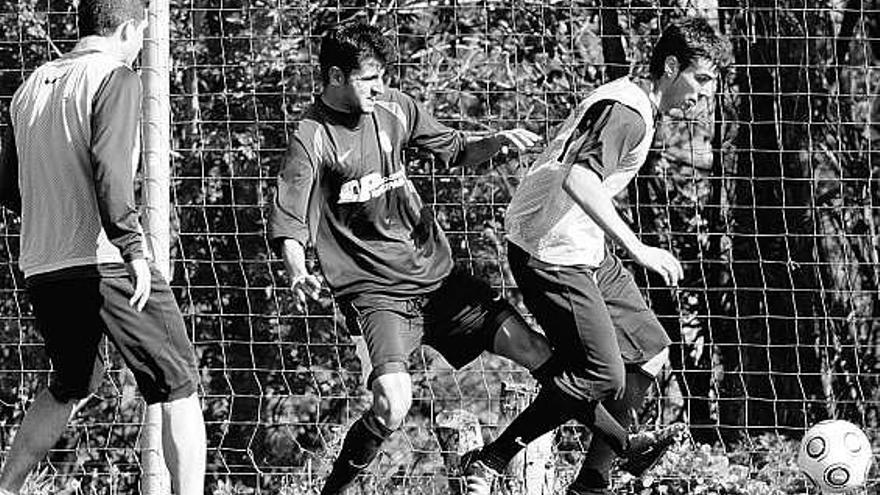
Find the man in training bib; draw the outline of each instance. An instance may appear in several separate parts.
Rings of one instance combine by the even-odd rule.
[[[686,113],[714,95],[719,69],[731,49],[704,18],[693,18],[668,26],[654,48],[650,65],[652,80],[643,87],[624,77],[598,87],[572,112],[548,147],[527,172],[509,205],[506,218],[509,263],[526,305],[544,330],[555,356],[566,369],[576,370],[593,403],[602,404],[624,426],[642,406],[646,391],[667,360],[669,339],[622,263],[606,246],[606,236],[621,245],[637,263],[660,274],[668,285],[676,285],[683,275],[681,264],[670,252],[643,244],[617,213],[611,199],[626,187],[644,163],[653,140],[655,121],[659,114],[678,108]],[[584,412],[542,401],[540,395],[494,442],[465,456],[464,469],[470,495],[489,494],[492,477],[503,470],[523,445]],[[619,445],[594,435],[581,469],[568,491],[570,495],[607,494],[613,460],[627,454]],[[638,476],[651,466],[683,428],[679,423],[655,433],[650,455],[622,459],[621,468]]]

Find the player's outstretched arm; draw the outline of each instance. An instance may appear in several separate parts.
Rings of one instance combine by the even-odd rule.
[[[521,152],[537,145],[542,138],[536,134],[524,129],[503,130],[486,135],[473,135],[453,129],[441,123],[430,113],[409,96],[394,90],[391,95],[402,107],[407,116],[406,122],[410,124],[409,135],[409,144],[430,152],[445,166],[474,166],[484,163],[504,149],[514,147]]]
[[[481,164],[487,161],[506,148],[515,148],[520,152],[533,148],[540,142],[541,136],[524,129],[519,128],[500,131],[485,137],[473,139],[469,138],[467,143],[456,164],[467,167]]]
[[[319,279],[307,271],[305,260],[305,250],[303,245],[299,241],[292,239],[283,239],[281,242],[281,253],[284,264],[291,281],[291,287],[294,294],[294,301],[298,311],[303,311],[306,306],[307,298],[314,300],[318,300],[321,286]]]
[[[629,252],[637,263],[660,274],[668,285],[676,286],[683,275],[683,270],[678,260],[668,251],[643,244],[620,216],[615,208],[598,175],[590,169],[579,166],[572,166],[563,184],[563,188],[582,209],[611,237]]]
[[[13,128],[10,123],[5,129],[2,138],[0,153],[0,205],[20,215],[21,203],[20,193],[18,185],[18,163],[16,146],[14,140]]]

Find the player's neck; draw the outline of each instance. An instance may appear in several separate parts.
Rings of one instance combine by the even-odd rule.
[[[337,99],[327,98],[326,92],[319,95],[320,104],[327,110],[325,110],[331,117],[332,122],[353,130],[360,128],[365,114],[359,111],[352,110],[348,104],[342,103]]]
[[[106,53],[125,62],[127,62],[117,40],[111,37],[95,35],[91,36],[87,36],[80,39],[75,46],[74,51],[81,51],[94,50]]]

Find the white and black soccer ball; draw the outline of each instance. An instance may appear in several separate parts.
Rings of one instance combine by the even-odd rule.
[[[823,495],[849,493],[854,490],[864,487],[873,460],[871,444],[865,433],[857,426],[849,422],[841,420],[825,420],[811,427],[802,439],[797,460],[798,467],[813,483]]]

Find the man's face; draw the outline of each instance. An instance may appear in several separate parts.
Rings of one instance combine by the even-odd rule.
[[[359,68],[351,72],[343,87],[346,98],[346,106],[354,113],[372,113],[374,109],[377,98],[384,93],[384,81],[385,69],[384,65],[374,58],[361,61]]]
[[[666,111],[677,109],[683,112],[685,116],[693,116],[696,112],[698,105],[703,106],[708,104],[714,95],[718,77],[718,73],[716,65],[706,58],[697,57],[688,66],[681,70],[674,69],[670,75],[670,83],[663,95],[662,109]]]

